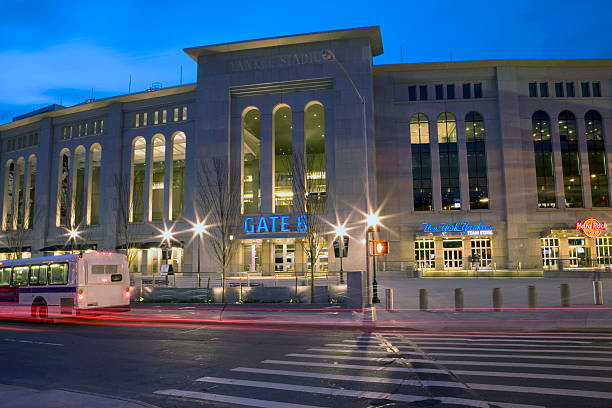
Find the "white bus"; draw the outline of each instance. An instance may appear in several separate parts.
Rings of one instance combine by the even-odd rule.
[[[21,315],[26,314],[41,320],[51,316],[61,316],[110,311],[126,311],[130,309],[130,293],[128,263],[125,255],[108,252],[93,252],[89,253],[53,256],[0,261],[0,306],[17,306],[3,310],[21,311]]]

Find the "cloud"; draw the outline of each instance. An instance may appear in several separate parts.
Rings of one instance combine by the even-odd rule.
[[[180,65],[183,65],[183,83],[195,81],[196,65],[179,50],[146,54],[121,53],[111,48],[76,42],[72,42],[32,51],[8,51],[0,52],[0,104],[11,105],[44,105],[59,102],[59,97],[63,98],[63,105],[78,104],[88,97],[93,87],[95,96],[99,97],[127,93],[130,75],[132,75],[132,92],[146,90],[153,82],[160,81],[165,86],[178,85]],[[62,89],[66,89],[66,95],[62,95]]]

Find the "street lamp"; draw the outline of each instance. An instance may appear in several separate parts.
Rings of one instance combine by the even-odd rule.
[[[195,224],[194,225],[193,230],[196,235],[197,233],[198,239],[198,250],[197,261],[198,267],[197,271],[198,273],[198,287],[200,287],[200,281],[201,283],[200,276],[200,255],[201,249],[200,244],[201,246],[202,235],[204,232],[206,228],[203,221]]]
[[[367,231],[372,233],[372,235],[380,230],[380,218],[378,213],[369,213],[366,218]],[[372,289],[373,287],[372,303],[380,303],[380,299],[378,297],[377,283],[376,274],[376,258],[373,253],[373,276]],[[368,252],[369,254],[370,241],[368,241]]]
[[[75,249],[75,244],[77,237],[78,239],[79,232],[77,228],[73,228],[71,229],[70,229],[68,234],[70,239],[72,242],[72,251],[76,250]]]
[[[321,54],[322,58],[327,61],[334,61],[342,71],[351,85],[357,96],[362,106],[362,132],[364,152],[364,162],[365,194],[365,213],[370,215],[369,194],[369,182],[368,159],[368,149],[366,129],[366,111],[365,100],[360,93],[355,84],[342,64],[337,60],[335,55],[331,49],[322,49]],[[369,292],[369,283],[370,279],[369,274],[369,254],[368,231],[366,225],[365,236],[366,249],[365,253],[366,259],[366,294],[367,302],[366,307],[371,307]]]
[[[344,283],[343,274],[343,264],[342,260],[344,255],[344,235],[346,234],[346,230],[344,225],[338,224],[335,228],[335,239],[339,239],[339,246],[340,268],[340,284]]]

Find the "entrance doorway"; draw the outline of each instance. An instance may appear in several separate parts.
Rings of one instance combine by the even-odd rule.
[[[586,246],[585,245],[585,238],[568,238],[569,250],[569,267],[584,267],[589,265],[591,258],[591,248]]]
[[[274,244],[274,272],[295,272],[295,244]]]
[[[462,250],[462,241],[446,241],[446,239],[443,243],[444,269],[455,269],[462,268],[463,257]]]
[[[262,244],[243,244],[243,271],[248,272],[261,272],[261,258]]]

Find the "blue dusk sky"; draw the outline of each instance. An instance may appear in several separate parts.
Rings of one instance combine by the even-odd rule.
[[[0,0],[2,19],[0,26],[0,124],[10,122],[13,117],[53,103],[69,106],[81,103],[93,96],[97,99],[127,93],[130,79],[132,92],[144,91],[154,82],[161,82],[164,87],[178,85],[182,66],[182,84],[196,82],[196,64],[181,49],[188,47],[311,32],[377,25],[381,26],[384,54],[373,59],[375,64],[515,58],[612,58],[612,25],[609,18],[612,7],[611,0],[557,1],[490,0],[486,1],[326,1],[322,2],[216,1],[152,1],[108,0],[103,2],[77,1],[43,1]]]

